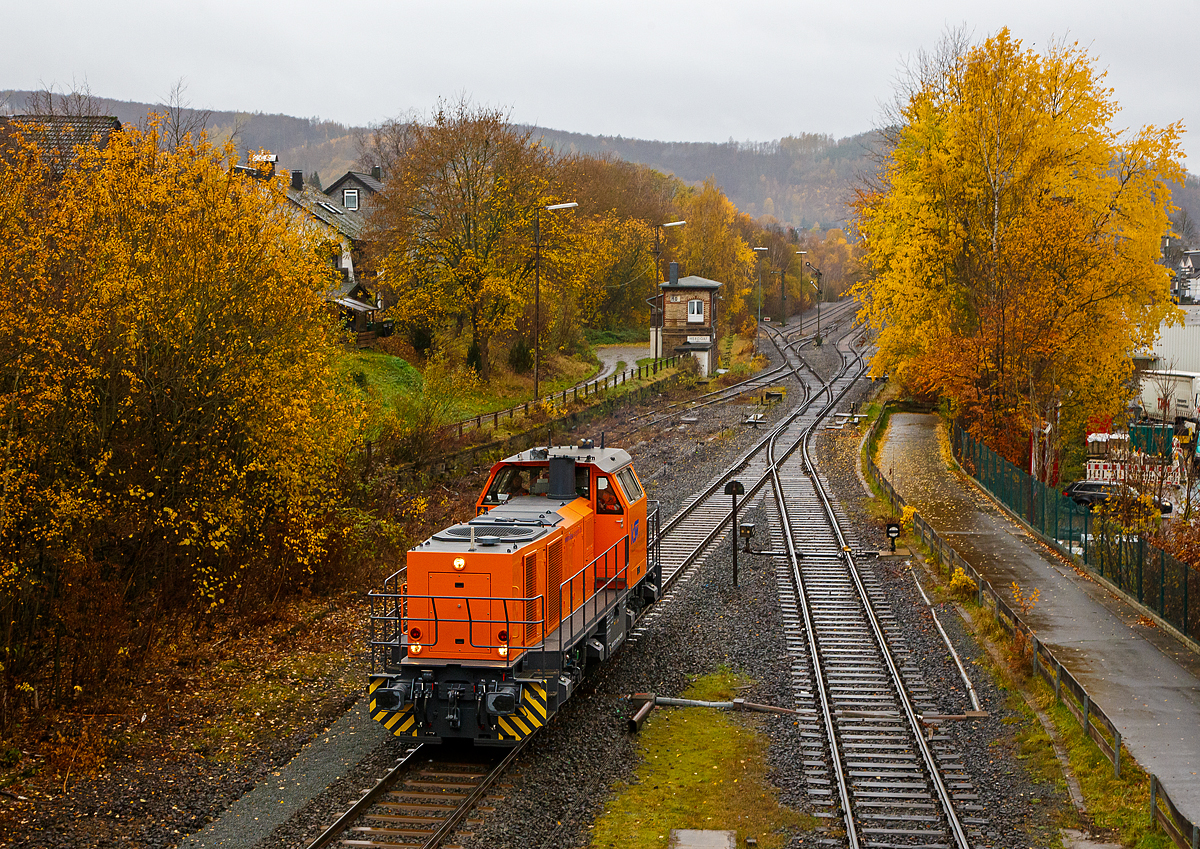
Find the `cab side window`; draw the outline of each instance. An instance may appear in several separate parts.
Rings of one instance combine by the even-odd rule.
[[[617,473],[617,477],[625,494],[627,501],[631,504],[639,500],[643,497],[644,493],[640,484],[631,468],[627,467]]]
[[[596,509],[598,514],[622,514],[623,510],[613,485],[612,479],[604,475],[599,475],[596,479]]]
[[[577,466],[575,473],[575,491],[577,496],[585,499],[589,497],[590,493],[590,473],[588,468],[583,466]]]

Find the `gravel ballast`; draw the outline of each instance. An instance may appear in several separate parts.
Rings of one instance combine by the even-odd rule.
[[[739,555],[739,587],[732,587],[729,538],[694,568],[616,656],[588,680],[531,746],[505,781],[504,797],[463,842],[467,847],[588,847],[591,826],[622,782],[634,781],[638,741],[626,733],[630,693],[647,691],[677,697],[693,678],[725,666],[754,684],[742,696],[761,703],[793,707],[795,698],[785,646],[775,567],[771,557]],[[259,847],[302,846],[318,834],[410,747],[363,717],[362,699],[325,734],[319,733],[291,764],[283,747],[270,758],[220,766],[207,775],[201,761],[170,777],[152,806],[130,803],[116,776],[94,783],[91,799],[80,794],[73,803],[80,816],[63,816],[54,831],[6,839],[11,846]],[[1012,731],[1020,713],[1007,707],[1008,697],[975,662],[982,656],[951,607],[941,606],[938,614],[967,667],[989,717],[942,727],[963,754],[963,764],[992,820],[980,845],[1021,847],[1057,845],[1050,819],[1063,794],[1049,785],[1034,785],[1017,759]],[[736,403],[710,406],[691,424],[672,419],[624,439],[650,497],[660,501],[665,519],[765,433],[742,424],[748,412],[763,412],[770,423],[785,414],[785,404],[766,409]],[[939,710],[952,714],[971,709],[962,682],[915,586],[909,564],[862,561],[884,587],[908,648],[921,656],[924,682],[937,692]],[[863,544],[883,548],[882,522],[863,510],[865,495],[853,466],[860,435],[850,429],[822,432],[816,443],[820,465],[856,536]],[[783,801],[801,810],[810,809],[796,727],[790,718],[766,713],[755,720],[758,731],[769,738],[771,775]],[[576,438],[618,433],[634,410],[626,409],[607,422],[596,421],[569,436]],[[841,361],[831,344],[801,353],[827,379]],[[111,809],[127,817],[88,829],[85,812]],[[741,515],[761,529],[768,526],[766,507],[758,500]],[[828,833],[795,834],[791,846],[816,846]],[[237,798],[219,821],[185,839],[182,833],[198,828]],[[788,408],[803,396],[797,382],[788,379]],[[123,800],[106,806],[100,795]],[[766,546],[762,531],[754,544]]]

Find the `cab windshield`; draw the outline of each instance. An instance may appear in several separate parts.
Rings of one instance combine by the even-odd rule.
[[[548,496],[549,488],[548,468],[544,466],[506,466],[497,473],[483,499],[482,503],[493,505],[503,503],[511,498],[528,495],[541,496]],[[575,494],[579,497],[588,497],[590,478],[589,468],[578,465],[575,470]]]
[[[500,504],[514,497],[529,495],[546,495],[548,491],[547,467],[527,466],[507,466],[497,473],[483,500],[484,504]]]

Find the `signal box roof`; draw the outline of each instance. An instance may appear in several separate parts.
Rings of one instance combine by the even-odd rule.
[[[720,288],[722,284],[720,282],[698,276],[693,275],[681,278],[676,283],[664,282],[659,285],[664,290],[680,290],[684,289],[703,290],[715,290]]]
[[[625,450],[617,448],[599,448],[562,445],[564,446],[536,447],[506,458],[500,463],[548,463],[549,457],[571,457],[578,463],[594,464],[601,472],[612,473],[631,464],[632,458]]]

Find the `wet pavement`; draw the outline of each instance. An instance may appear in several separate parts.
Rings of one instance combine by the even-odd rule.
[[[894,414],[877,457],[879,467],[909,504],[1001,593],[1015,581],[1025,595],[1040,589],[1040,598],[1025,619],[1044,643],[1081,683],[1121,731],[1125,746],[1142,767],[1158,776],[1175,805],[1194,823],[1200,822],[1200,655],[1174,636],[1149,623],[1143,612],[1110,592],[1091,577],[1076,570],[1008,517],[962,474],[948,470],[949,448],[935,415]]]
[[[637,344],[621,344],[597,346],[594,350],[602,365],[601,370],[589,380],[601,379],[615,373],[619,364],[624,362],[623,369],[636,368],[637,360],[650,356],[649,342]]]

